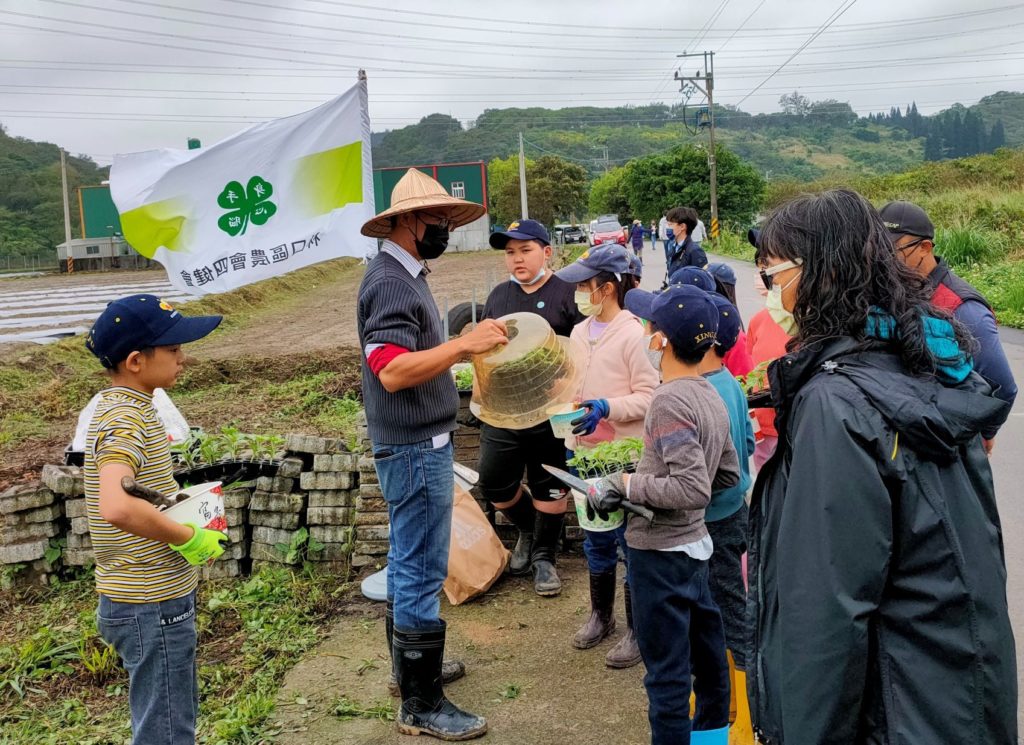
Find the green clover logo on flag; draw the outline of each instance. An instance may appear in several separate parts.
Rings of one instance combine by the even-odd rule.
[[[232,181],[228,183],[218,197],[219,206],[229,211],[218,219],[218,227],[233,237],[245,233],[249,223],[262,226],[276,213],[277,207],[269,199],[273,192],[273,185],[259,176],[252,176],[244,189],[238,181]]]

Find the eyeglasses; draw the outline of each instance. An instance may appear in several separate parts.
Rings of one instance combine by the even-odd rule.
[[[918,239],[906,244],[896,247],[896,252],[903,253],[919,245],[927,239],[925,238],[918,238]]]
[[[446,216],[443,217],[434,215],[429,213],[424,213],[425,217],[429,218],[434,222],[428,222],[417,215],[421,222],[428,225],[435,225],[443,230],[449,229],[451,225],[451,219]]]
[[[789,269],[797,268],[803,264],[802,259],[797,259],[793,261],[787,261],[766,269],[762,268],[759,272],[762,281],[766,289],[771,290],[773,285],[773,276]]]

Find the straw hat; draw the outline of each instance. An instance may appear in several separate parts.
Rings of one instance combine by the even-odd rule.
[[[456,228],[474,221],[486,213],[486,209],[482,205],[450,196],[441,184],[418,169],[409,169],[394,187],[391,197],[391,207],[377,215],[362,226],[361,233],[366,236],[383,238],[388,236],[392,229],[390,218],[406,213],[417,211],[427,211],[446,214],[451,223],[451,228]]]

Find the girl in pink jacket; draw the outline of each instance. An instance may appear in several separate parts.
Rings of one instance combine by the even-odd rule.
[[[641,437],[646,413],[654,390],[659,384],[659,374],[646,355],[646,331],[640,320],[623,308],[625,292],[637,286],[641,271],[640,261],[632,252],[620,245],[604,245],[583,254],[577,261],[556,273],[560,278],[576,285],[576,304],[586,320],[574,327],[571,336],[586,353],[583,377],[578,397],[586,413],[574,421],[574,435],[566,440],[566,448],[571,451],[626,437]],[[624,527],[608,532],[585,531],[584,547],[590,575],[591,616],[574,637],[574,646],[583,650],[595,646],[615,630],[614,606],[618,548],[626,555]],[[629,585],[624,585],[627,632],[606,656],[606,664],[616,668],[630,667],[640,662],[640,652],[634,637]]]

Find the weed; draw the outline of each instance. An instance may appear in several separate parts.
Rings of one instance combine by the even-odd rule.
[[[307,528],[303,527],[294,532],[289,543],[277,543],[274,548],[285,557],[285,563],[290,564],[302,563],[304,566],[307,562],[308,552],[316,552],[324,549],[324,544],[311,537]]]
[[[77,653],[81,663],[94,685],[103,686],[110,680],[119,675],[121,668],[119,658],[115,649],[96,637],[87,637],[83,635],[78,644]]]
[[[331,704],[330,713],[341,720],[364,719],[376,719],[383,722],[393,721],[395,717],[394,705],[389,701],[368,706],[348,697],[343,695],[337,699]]]
[[[75,671],[71,664],[77,659],[77,642],[61,642],[50,628],[41,628],[19,644],[4,647],[0,647],[0,698],[6,693],[13,693],[19,698],[24,698],[27,692],[41,692],[32,685],[58,674],[70,675]]]
[[[499,692],[500,700],[508,701],[517,699],[520,697],[522,690],[520,685],[513,683],[506,683]]]
[[[67,540],[64,536],[60,538],[51,538],[48,547],[45,549],[43,558],[51,569],[60,559],[67,544]]]
[[[371,658],[364,658],[356,669],[356,674],[360,676],[369,671],[380,669],[376,661]]]

